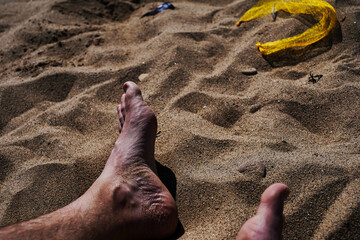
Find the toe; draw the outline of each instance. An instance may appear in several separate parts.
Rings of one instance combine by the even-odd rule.
[[[264,192],[261,197],[260,203],[256,217],[258,219],[263,219],[262,224],[259,224],[260,229],[261,229],[270,236],[271,236],[275,239],[281,239],[281,234],[283,222],[283,212],[284,202],[289,194],[290,190],[285,184],[280,183],[276,183],[268,187]]]
[[[120,111],[123,117],[125,117],[126,114],[125,109],[126,104],[125,102],[126,98],[126,94],[123,94],[121,97],[121,102]]]
[[[289,194],[289,189],[285,184],[279,183],[275,183],[268,187],[264,192],[261,197],[261,200],[257,215],[258,214],[268,218],[282,218],[282,215],[284,203],[285,200]]]
[[[117,107],[117,111],[119,120],[122,118],[121,109],[121,105],[120,103]]]
[[[126,94],[126,99],[129,100],[133,98],[135,98],[139,97],[142,101],[142,96],[140,88],[133,82],[129,81],[124,84],[123,88]]]
[[[283,210],[284,202],[289,194],[290,190],[285,184],[280,183],[276,183],[268,187],[264,192],[261,197],[261,199],[257,214],[243,225],[238,234],[237,239],[281,239],[281,235],[283,220]]]
[[[121,128],[125,120],[124,117],[123,113],[124,111],[124,104],[119,104],[117,107],[118,116],[119,122],[120,125],[121,123]]]
[[[121,110],[119,113],[119,122],[121,125],[122,127],[123,125],[125,120],[123,116]]]

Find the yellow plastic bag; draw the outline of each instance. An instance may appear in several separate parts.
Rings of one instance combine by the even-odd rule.
[[[312,14],[318,23],[301,34],[284,39],[272,42],[268,42],[263,44],[259,43],[256,44],[262,54],[266,55],[289,48],[302,48],[318,41],[326,36],[333,28],[336,22],[336,13],[334,8],[327,2],[320,0],[261,0],[256,4],[241,17],[240,21],[236,22],[238,26],[242,22],[243,22],[262,17],[269,14],[273,14],[280,10],[282,10],[294,14]]]

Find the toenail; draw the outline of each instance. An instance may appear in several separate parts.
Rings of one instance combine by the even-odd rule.
[[[126,92],[129,86],[127,86],[129,85],[125,83],[123,86],[124,93],[125,92]]]

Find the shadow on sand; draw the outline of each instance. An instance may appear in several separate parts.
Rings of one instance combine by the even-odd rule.
[[[176,190],[177,182],[176,177],[172,170],[164,166],[157,161],[156,160],[156,165],[158,172],[158,176],[167,188],[175,200],[176,200]],[[183,226],[179,220],[177,228],[174,234],[169,238],[166,240],[174,240],[180,238],[184,233],[185,232]]]

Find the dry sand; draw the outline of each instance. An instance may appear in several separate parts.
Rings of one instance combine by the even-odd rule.
[[[360,0],[329,0],[338,13],[337,26],[329,37],[305,49],[287,52],[264,58],[254,46],[257,41],[266,42],[298,34],[311,26],[311,21],[301,16],[279,16],[274,23],[270,15],[236,27],[235,23],[245,11],[255,4],[256,0],[223,1],[203,0],[173,1],[176,9],[162,12],[155,16],[140,18],[144,13],[158,6],[161,2],[146,1],[82,0],[53,1],[49,0],[0,0],[0,226],[7,225],[29,219],[54,210],[67,204],[82,194],[100,173],[117,137],[116,105],[120,102],[121,87],[124,82],[130,80],[139,84],[146,100],[158,116],[159,128],[156,149],[156,160],[165,167],[161,174],[171,191],[175,192],[184,234],[179,233],[181,239],[233,239],[244,221],[254,215],[261,194],[266,187],[275,182],[285,182],[292,190],[285,207],[284,239],[360,239],[360,145]],[[309,71],[324,76],[315,84],[308,82]],[[266,167],[266,177],[259,163]],[[254,69],[258,73],[246,75]]]

